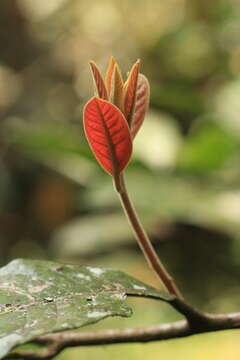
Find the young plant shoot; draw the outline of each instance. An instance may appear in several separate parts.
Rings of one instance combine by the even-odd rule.
[[[105,171],[112,176],[115,188],[119,195],[123,208],[134,233],[138,243],[144,254],[148,262],[164,285],[169,293],[181,298],[183,298],[173,280],[159,259],[138,217],[135,209],[129,197],[125,183],[123,172],[130,160],[132,152],[134,139],[142,124],[149,104],[150,89],[148,80],[144,75],[140,73],[140,60],[136,61],[129,73],[127,80],[124,83],[120,69],[113,56],[110,60],[104,81],[102,76],[96,64],[92,60],[90,63],[95,89],[95,96],[88,101],[84,108],[83,115],[84,129],[89,144],[96,158]]]

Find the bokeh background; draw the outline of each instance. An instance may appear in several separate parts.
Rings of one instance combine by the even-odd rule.
[[[239,0],[130,0],[40,0],[0,0],[0,259],[2,266],[15,257],[41,258],[76,263],[109,266],[123,270],[151,284],[158,286],[136,245],[112,187],[111,179],[98,165],[89,150],[82,129],[82,108],[92,94],[92,85],[88,61],[93,58],[104,72],[110,56],[115,55],[125,75],[136,58],[142,58],[142,71],[149,79],[151,86],[150,108],[144,124],[135,141],[133,159],[126,172],[129,189],[141,217],[163,261],[172,273],[188,300],[200,308],[211,311],[234,311],[240,308],[239,278],[240,274],[240,6]],[[129,360],[141,359],[196,360],[204,359],[235,360],[240,358],[239,331],[229,331],[185,339],[145,345],[118,345],[106,347],[68,349],[57,359],[121,359],[125,356]],[[130,301],[136,311],[131,319],[111,319],[94,326],[98,328],[140,326],[174,320],[180,317],[166,306],[153,301],[139,300]]]

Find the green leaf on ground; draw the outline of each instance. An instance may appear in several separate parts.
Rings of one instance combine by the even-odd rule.
[[[171,301],[174,297],[163,293],[119,271],[95,267],[61,264],[52,262],[35,260],[25,260],[19,259],[11,262],[0,270],[0,359],[7,355],[13,348],[30,341],[36,337],[48,333],[81,327],[101,320],[110,316],[130,317],[133,311],[124,301],[126,295],[147,297],[151,297],[165,301]]]

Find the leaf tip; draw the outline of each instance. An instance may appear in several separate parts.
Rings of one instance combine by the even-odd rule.
[[[89,63],[91,70],[95,65],[96,67],[96,64],[94,60],[90,60]]]

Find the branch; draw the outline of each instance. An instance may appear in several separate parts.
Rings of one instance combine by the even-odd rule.
[[[8,357],[10,359],[22,358],[27,359],[50,359],[57,355],[64,349],[68,347],[78,346],[101,345],[124,343],[141,343],[186,337],[197,334],[230,329],[240,329],[240,313],[214,314],[201,313],[196,311],[196,316],[192,316],[192,323],[188,320],[184,320],[160,325],[144,327],[145,328],[129,328],[122,330],[115,329],[109,330],[85,332],[65,332],[52,334],[39,337],[34,340],[34,342],[43,345],[47,345],[47,347],[39,351],[19,350],[11,353]]]

